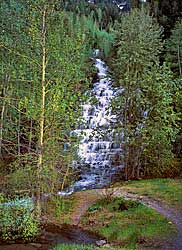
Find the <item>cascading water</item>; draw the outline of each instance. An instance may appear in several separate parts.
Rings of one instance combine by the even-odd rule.
[[[115,143],[113,139],[114,137],[114,125],[116,121],[116,117],[112,114],[111,105],[110,107],[111,101],[118,91],[117,89],[113,88],[111,80],[108,76],[108,68],[102,60],[97,57],[99,53],[96,49],[94,59],[97,70],[98,82],[93,83],[94,88],[88,93],[92,100],[94,97],[96,100],[95,104],[90,100],[82,105],[82,114],[83,122],[80,127],[71,132],[82,137],[79,145],[78,154],[80,160],[74,164],[74,167],[81,172],[80,180],[76,181],[67,191],[60,192],[61,195],[67,195],[75,191],[102,187],[110,183],[114,174],[120,169],[123,168],[122,161],[122,151],[120,143]]]

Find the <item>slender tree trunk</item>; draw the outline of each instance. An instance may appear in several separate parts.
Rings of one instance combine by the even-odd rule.
[[[178,60],[179,72],[180,78],[182,75],[182,71],[180,57],[180,46],[178,44]]]
[[[126,119],[127,107],[125,102],[125,108],[124,115],[125,113],[124,117],[125,115],[124,120],[124,159],[125,175],[125,180],[128,180],[128,153],[127,138],[127,126],[126,121],[127,123]]]
[[[30,153],[31,153],[32,139],[32,133],[33,125],[33,121],[31,117],[30,123],[30,127],[29,138],[28,151]]]
[[[36,212],[37,218],[40,218],[41,212],[41,206],[40,202],[41,194],[41,178],[43,159],[43,155],[44,133],[45,113],[45,96],[46,98],[45,91],[46,93],[45,87],[46,67],[46,7],[45,5],[43,10],[42,17],[42,69],[41,88],[41,92],[42,90],[41,97],[41,106],[40,115],[39,128],[40,126],[39,135],[39,141],[38,154],[37,173],[37,181],[36,200]]]
[[[127,96],[125,98],[124,116],[124,160],[125,176],[125,180],[128,180],[128,175],[129,167],[128,165],[129,161],[127,160],[129,160],[128,156],[129,158],[129,153],[128,136],[128,109],[129,93],[129,85],[127,91]]]
[[[3,99],[2,102],[3,102],[2,105],[1,113],[0,128],[0,156],[2,156],[2,152],[3,142],[3,129],[4,119],[5,105],[5,99]]]
[[[8,75],[5,76],[5,81],[3,81],[2,92],[1,96],[2,98],[2,105],[0,119],[0,156],[2,156],[3,141],[3,137],[4,121],[5,112],[6,104],[6,93],[7,89],[5,87],[5,83],[6,81],[8,85],[9,79]]]
[[[67,178],[69,174],[69,165],[66,170],[66,173],[65,173],[61,187],[61,192],[64,188],[65,184]]]
[[[21,134],[20,136],[21,131],[20,127],[21,121],[21,115],[19,110],[18,121],[17,131],[17,135],[18,139],[17,137],[18,147],[18,154],[19,158],[21,154],[21,149],[20,138]]]

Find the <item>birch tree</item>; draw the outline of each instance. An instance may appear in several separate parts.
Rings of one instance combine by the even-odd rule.
[[[63,144],[67,142],[71,144],[75,144],[75,138],[70,137],[70,132],[73,128],[80,113],[79,107],[83,97],[83,92],[88,86],[88,82],[85,75],[86,69],[86,50],[88,47],[86,37],[80,24],[69,16],[63,11],[56,11],[55,5],[57,1],[29,1],[28,3],[22,2],[17,11],[20,21],[22,30],[17,27],[17,36],[15,41],[11,31],[8,39],[3,38],[1,41],[1,46],[3,53],[10,55],[10,63],[12,67],[10,71],[11,78],[14,85],[13,88],[17,85],[22,87],[16,89],[13,94],[17,98],[15,107],[12,107],[13,113],[16,109],[16,119],[15,133],[16,139],[12,141],[16,147],[18,141],[18,153],[15,157],[13,164],[13,171],[12,175],[17,176],[16,182],[22,189],[25,177],[31,178],[32,182],[28,187],[32,194],[36,196],[36,213],[39,218],[40,214],[40,202],[41,194],[45,192],[56,192],[63,186],[61,181],[65,180],[64,176],[68,173],[68,169],[71,164],[74,149],[65,152]],[[5,1],[4,4],[9,12],[13,6],[15,1],[12,0],[12,6],[7,6]],[[30,182],[25,183],[25,189]],[[5,64],[7,64],[6,57],[4,57]],[[3,27],[8,29],[8,25]]]

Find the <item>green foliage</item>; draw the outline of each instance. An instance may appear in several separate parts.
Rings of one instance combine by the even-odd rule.
[[[168,172],[172,165],[173,157],[172,149],[172,144],[175,140],[178,130],[178,126],[177,122],[178,118],[176,113],[174,112],[172,104],[173,104],[173,99],[172,90],[170,84],[172,81],[172,75],[168,67],[162,66],[164,67],[153,67],[153,71],[147,71],[147,73],[142,90],[146,97],[143,96],[143,101],[148,104],[148,116],[145,120],[145,124],[141,131],[142,135],[143,143],[144,144],[143,149],[142,157],[144,157],[145,166],[145,170],[148,176],[153,175],[158,176],[163,175]]]
[[[5,200],[4,194],[2,193],[0,193],[0,204],[4,202]]]
[[[38,232],[39,227],[39,223],[35,220],[33,212],[34,206],[32,202],[29,198],[24,197],[24,199],[14,198],[16,199],[8,199],[2,201],[4,202],[0,204],[0,234],[2,239],[5,240],[15,239],[22,238],[26,240],[36,236]]]
[[[108,56],[111,51],[112,46],[114,42],[114,38],[115,38],[113,33],[111,31],[110,33],[105,31],[106,30],[102,30],[102,31],[97,32],[97,37],[96,39],[98,47],[99,48],[103,51],[106,56]]]
[[[176,179],[173,179],[166,178],[162,179],[153,179],[149,180],[131,181],[127,183],[125,183],[124,188],[126,191],[139,194],[139,195],[143,195],[151,197],[153,199],[157,199],[161,200],[166,204],[178,210],[182,210],[182,199],[181,195],[182,189],[181,181]]]
[[[49,198],[48,198],[44,205],[44,211],[47,216],[50,216],[62,221],[62,224],[66,223],[69,224],[69,215],[72,211],[73,208],[75,204],[75,199],[72,197],[64,197],[54,196]]]
[[[165,45],[166,52],[165,57],[166,62],[167,62],[174,73],[173,90],[173,104],[175,111],[178,115],[179,116],[178,123],[180,128],[181,128],[180,124],[181,124],[182,96],[182,44],[182,19],[178,19],[175,24],[174,28],[172,29],[171,36],[166,40]],[[178,169],[180,168],[181,162],[180,157],[181,159],[182,131],[181,129],[180,129],[177,135],[176,142],[175,140],[174,147],[174,151],[177,158],[177,163],[176,165]],[[181,173],[179,170],[179,175]]]
[[[156,14],[158,19],[160,23],[164,28],[165,33],[166,37],[169,37],[170,35],[171,30],[174,26],[174,25],[178,18],[181,18],[181,16],[182,2],[179,0],[172,0],[174,1],[166,0],[152,0],[151,3],[151,7],[156,8],[155,14]]]
[[[97,23],[92,15],[90,16],[81,15],[80,17],[77,17],[78,24],[82,27],[82,32],[87,38],[89,42],[89,46],[87,46],[87,53],[91,53],[89,55],[91,56],[93,52],[93,48],[95,48],[95,47],[101,50],[104,54],[107,57],[111,51],[114,41],[115,37],[112,29],[110,28],[109,32],[104,29],[100,29]],[[76,15],[72,14],[73,21],[75,20],[75,16]]]
[[[124,131],[125,169],[125,179],[136,178],[140,176],[165,176],[172,165],[174,159],[172,151],[173,150],[172,143],[174,143],[178,129],[178,123],[177,125],[178,115],[174,112],[173,105],[173,76],[171,71],[165,64],[160,67],[159,61],[163,46],[162,39],[162,30],[153,18],[144,10],[134,10],[128,15],[122,17],[121,21],[118,25],[116,34],[117,38],[117,57],[115,61],[115,74],[120,87],[124,88],[124,92],[116,97],[113,103],[113,107],[120,118],[123,124],[121,131]],[[174,170],[173,174],[177,173]]]
[[[129,15],[123,15],[120,22],[116,27],[116,39],[118,48],[117,51],[117,55],[118,61],[116,61],[117,72],[119,76],[124,77],[123,82],[130,79],[134,81],[133,77],[137,78],[133,84],[135,84],[135,90],[138,86],[137,79],[140,79],[144,69],[151,67],[154,63],[158,63],[159,59],[159,54],[161,53],[162,45],[161,37],[162,33],[162,30],[152,17],[144,10],[136,10],[138,9],[132,11]]]
[[[0,158],[7,154],[13,155],[13,161],[9,175],[6,192],[24,193],[28,190],[29,195],[47,193],[52,194],[64,188],[69,182],[70,166],[76,150],[78,139],[70,135],[70,132],[74,127],[81,112],[81,104],[85,98],[83,94],[90,82],[87,78],[86,74],[88,65],[86,62],[88,58],[87,50],[90,46],[90,42],[89,37],[81,25],[81,20],[70,13],[69,14],[61,10],[57,12],[56,7],[57,1],[52,1],[32,0],[27,2],[14,0],[6,1],[2,0],[1,11],[3,22],[3,34],[0,38],[0,51],[2,59],[1,63],[2,69],[0,74],[2,79],[0,104],[2,108],[0,116]],[[34,234],[36,230],[36,226],[31,218],[25,218],[24,226],[21,230],[22,235],[28,237]],[[65,142],[69,144],[69,149],[65,151],[64,146]],[[61,205],[57,204],[57,214]],[[42,117],[43,115],[43,128],[41,127]],[[45,80],[43,80],[42,74],[45,73]],[[45,93],[45,104],[42,97]],[[38,160],[41,153],[42,161]],[[44,30],[44,20],[46,32]],[[43,37],[45,33],[45,43]],[[15,222],[15,227],[19,227]],[[43,60],[44,56],[45,51],[45,60]],[[45,65],[45,72],[43,69]]]
[[[54,246],[54,250],[93,250],[93,247],[95,250],[98,249],[93,246],[89,245],[84,245],[78,244],[80,245],[72,244],[61,244],[57,245],[55,248]]]
[[[1,62],[2,70],[0,74],[3,83],[1,91],[3,94],[0,99],[0,103],[4,108],[1,112],[1,151],[0,153],[3,158],[5,154],[12,154],[14,162],[11,166],[12,170],[11,184],[18,189],[30,189],[31,193],[35,191],[36,177],[36,169],[38,152],[41,108],[41,85],[42,43],[42,12],[41,7],[45,4],[47,9],[46,22],[46,75],[45,90],[46,96],[45,105],[44,152],[42,174],[42,192],[53,192],[63,187],[66,181],[64,177],[69,175],[69,169],[75,150],[74,146],[78,142],[75,137],[70,136],[70,132],[73,128],[80,114],[80,103],[84,100],[83,93],[89,83],[86,76],[87,66],[86,61],[88,57],[87,49],[90,45],[86,34],[83,32],[81,23],[79,19],[73,20],[73,15],[69,15],[61,10],[59,12],[54,9],[54,5],[57,1],[29,1],[29,3],[11,0],[2,2],[1,9],[4,33],[0,38],[0,45],[2,61]],[[70,143],[70,150],[65,151],[63,146],[65,142]]]
[[[171,32],[172,33],[169,39],[168,38],[165,45],[166,53],[166,60],[170,65],[172,69],[175,73],[177,77],[182,77],[182,19],[178,19],[174,27]]]
[[[111,212],[114,211],[121,211],[128,210],[130,208],[135,208],[141,204],[137,201],[128,200],[124,200],[121,196],[121,198],[117,198],[111,197],[111,199],[109,200],[106,198],[104,198],[100,200],[95,204],[90,207],[89,206],[88,212],[90,212],[94,213],[100,211],[98,210],[102,210],[102,207],[107,207]]]
[[[25,239],[29,239],[34,237],[37,236],[38,232],[38,226],[39,224],[35,219],[33,214],[32,214],[28,216],[24,219],[23,224],[23,230],[21,235],[19,236],[22,237]]]
[[[120,17],[120,13],[118,7],[111,2],[113,1],[107,0],[95,1],[95,4],[89,4],[88,1],[82,0],[74,0],[76,1],[68,0],[64,0],[66,1],[62,1],[62,6],[65,10],[73,12],[77,14],[78,15],[84,15],[88,17],[90,16],[94,19],[98,26],[101,30],[105,29],[108,31],[110,28],[114,23]]]
[[[73,17],[73,24],[74,24],[76,20],[81,23],[80,27],[82,27],[82,31],[87,37],[87,41],[89,41],[89,47],[87,47],[88,52],[91,56],[93,52],[93,48],[97,48],[103,51],[104,55],[107,57],[111,51],[114,40],[114,36],[113,29],[114,20],[120,16],[118,12],[117,13],[118,8],[116,8],[113,4],[100,2],[96,5],[89,4],[85,1],[63,1],[63,6],[62,6],[65,10],[69,11],[69,15]],[[75,26],[73,25],[73,30]]]

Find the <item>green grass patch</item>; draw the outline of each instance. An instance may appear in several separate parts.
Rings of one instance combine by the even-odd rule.
[[[182,208],[182,180],[172,179],[167,178],[169,179],[154,179],[146,180],[134,181],[130,181],[125,184],[124,185],[124,189],[130,192],[142,195],[148,196],[154,199],[159,199],[166,203],[167,204],[177,209],[181,210]]]
[[[94,250],[99,249],[91,245],[87,245],[73,244],[60,244],[56,246],[52,249],[55,250]]]
[[[122,247],[127,249],[136,249],[139,242],[143,239],[160,238],[160,239],[164,238],[169,235],[174,235],[176,232],[175,228],[169,222],[166,218],[153,210],[143,205],[136,201],[125,200],[122,198],[115,198],[111,201],[103,200],[98,201],[95,205],[90,208],[87,213],[82,219],[82,225],[88,229],[92,229],[106,238],[108,242],[115,242]],[[90,224],[94,224],[94,226],[90,226]]]
[[[107,247],[97,247],[93,245],[85,245],[69,244],[60,244],[56,246],[51,250],[133,250],[130,248],[122,248],[124,247],[120,248],[119,246],[109,246],[109,248]]]
[[[57,220],[62,221],[62,223],[66,223],[69,224],[69,215],[70,215],[72,211],[74,206],[75,206],[75,202],[76,202],[74,197],[73,196],[65,197],[61,197],[57,196],[55,197],[51,197],[46,201],[45,208],[45,213],[49,215],[49,216],[54,218]]]

